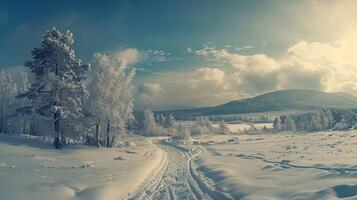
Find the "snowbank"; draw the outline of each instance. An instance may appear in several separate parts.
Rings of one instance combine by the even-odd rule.
[[[357,199],[357,150],[357,131],[351,131],[347,132],[323,132],[311,134],[297,135],[288,134],[268,135],[259,135],[251,136],[245,135],[239,136],[239,144],[230,144],[224,143],[233,136],[214,136],[201,138],[200,142],[215,141],[215,144],[203,145],[203,152],[197,158],[193,159],[192,166],[194,170],[202,180],[201,181],[210,185],[213,189],[222,193],[234,199],[332,199],[340,198]]]
[[[101,199],[109,200],[113,199],[124,199],[151,174],[151,172],[159,166],[164,156],[164,152],[147,139],[135,137],[129,138],[127,144],[120,148],[104,149],[96,149],[83,146],[69,147],[72,149],[54,150],[50,144],[37,139],[30,139],[18,136],[0,134],[0,193],[2,199],[34,199],[38,200],[45,199],[57,199],[61,200],[72,199],[84,199],[88,200]]]

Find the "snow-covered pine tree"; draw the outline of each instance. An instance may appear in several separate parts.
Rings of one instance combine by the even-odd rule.
[[[62,135],[63,131],[71,132],[73,134],[81,130],[82,126],[79,119],[82,115],[82,106],[84,101],[88,95],[85,85],[86,74],[89,69],[89,65],[83,64],[80,59],[76,58],[74,51],[69,47],[74,43],[73,34],[69,31],[62,33],[55,28],[53,28],[44,34],[41,42],[41,46],[32,50],[32,60],[25,63],[25,67],[29,68],[33,74],[35,79],[31,84],[29,92],[23,96],[33,100],[32,108],[36,107],[34,104],[38,103],[37,112],[45,116],[52,116],[55,130],[54,143],[55,148],[59,149],[66,144],[65,139]]]
[[[132,81],[135,75],[134,69],[129,69],[125,60],[121,60],[104,54],[97,53],[95,56],[95,62],[92,67],[94,76],[91,82],[91,87],[89,109],[92,114],[96,128],[96,136],[97,146],[99,146],[100,132],[100,127],[105,121],[106,125],[106,132],[105,141],[107,147],[111,147],[117,134],[125,131],[128,122],[134,119],[132,112],[133,110],[133,100],[132,93],[133,89],[132,85]],[[111,136],[111,132],[115,133]]]

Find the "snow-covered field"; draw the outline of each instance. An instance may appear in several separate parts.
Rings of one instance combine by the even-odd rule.
[[[201,180],[211,187],[221,192],[234,199],[336,199],[340,198],[351,199],[357,199],[357,131],[350,131],[346,132],[328,132],[297,134],[255,135],[223,136],[203,136],[197,139],[201,142],[214,141],[214,144],[193,145],[203,150],[201,154],[193,160],[192,165],[194,169],[198,173]],[[227,140],[238,137],[238,143],[233,142]]]
[[[57,150],[53,149],[52,145],[38,139],[30,139],[19,136],[15,136],[0,134],[0,199],[9,200],[45,200],[52,199],[65,200],[74,199],[97,200],[101,199],[105,200],[124,199],[148,177],[161,163],[165,154],[162,150],[153,145],[150,140],[137,137],[128,138],[127,142],[122,145],[122,147],[109,149],[99,149],[81,146],[68,148],[63,150]]]
[[[346,132],[288,133],[257,135],[231,135],[201,136],[194,138],[195,145],[191,139],[183,143],[165,138],[154,138],[130,137],[119,148],[105,149],[99,149],[81,146],[73,147],[63,150],[54,150],[50,144],[37,139],[30,139],[20,136],[0,135],[0,186],[1,199],[102,199],[106,200],[117,199],[209,199],[311,199],[357,199],[357,131]]]

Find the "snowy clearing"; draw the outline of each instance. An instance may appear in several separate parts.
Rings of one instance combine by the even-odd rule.
[[[19,136],[0,134],[0,186],[1,199],[24,199],[29,200],[33,199],[40,200],[56,199],[60,200],[79,199],[92,200],[103,199],[107,200],[116,199],[126,199],[130,192],[145,180],[150,175],[153,170],[159,166],[165,154],[161,149],[151,143],[150,139],[136,137],[128,138],[128,141],[119,148],[105,149],[90,148],[85,146],[71,147],[61,150],[54,150],[51,144],[45,142],[38,139],[30,139]]]
[[[202,145],[194,145],[203,150],[203,153],[193,160],[192,165],[202,179],[213,188],[225,194],[233,199],[336,199],[340,198],[353,199],[357,199],[357,131],[351,131],[347,132],[326,132],[299,134],[251,135],[242,135],[238,136],[238,143],[232,143],[227,141],[237,136],[205,136],[198,138]]]
[[[0,141],[0,191],[4,199],[131,199],[194,199],[198,200],[211,199],[337,199],[357,199],[357,131],[346,132],[325,132],[298,134],[286,133],[258,135],[209,135],[196,137],[192,140],[174,140],[166,138],[145,138],[132,136],[118,148],[106,149],[99,149],[82,146],[73,146],[63,150],[54,150],[50,144],[38,139],[29,139],[25,137],[1,134]]]

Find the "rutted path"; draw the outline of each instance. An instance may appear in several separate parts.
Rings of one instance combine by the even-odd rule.
[[[202,190],[199,182],[198,182],[192,177],[190,169],[190,156],[185,150],[173,145],[167,144],[163,142],[160,142],[159,147],[166,151],[166,158],[162,166],[155,175],[145,182],[143,186],[137,193],[128,199],[153,199],[164,200],[168,199],[187,200],[191,200],[212,199],[209,195]]]

